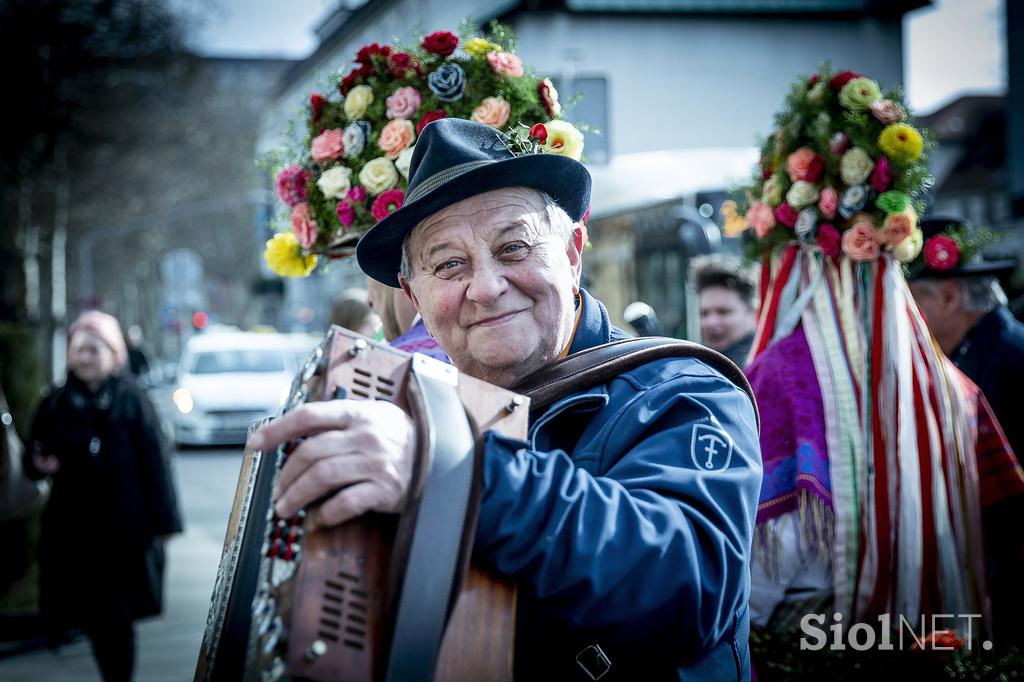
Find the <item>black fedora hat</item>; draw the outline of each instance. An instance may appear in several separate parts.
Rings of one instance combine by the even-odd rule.
[[[463,119],[447,118],[432,122],[424,127],[411,159],[408,188],[403,206],[379,222],[363,235],[356,247],[357,263],[367,275],[389,286],[397,287],[403,241],[417,224],[440,210],[465,199],[493,190],[510,187],[529,187],[545,193],[552,197],[573,221],[580,221],[589,206],[592,177],[582,164],[566,156],[548,153],[514,154],[510,149],[513,145],[505,134],[487,125]]]
[[[921,218],[920,225],[924,244],[921,255],[910,266],[910,280],[929,278],[948,278],[989,275],[996,276],[1006,274],[1015,269],[1017,263],[1014,259],[984,260],[980,247],[973,253],[962,254],[961,258],[955,266],[944,270],[939,270],[929,267],[924,257],[924,251],[930,238],[952,232],[969,233],[975,231],[968,222],[956,217],[940,215]]]

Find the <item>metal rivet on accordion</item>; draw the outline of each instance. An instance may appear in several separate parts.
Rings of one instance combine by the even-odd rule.
[[[317,346],[313,351],[312,355],[308,358],[303,368],[303,382],[307,381],[315,374],[321,373],[321,360],[324,356],[324,352],[322,346]]]
[[[309,661],[314,661],[327,652],[327,646],[325,642],[321,640],[315,640],[306,652],[304,657]]]
[[[511,398],[510,402],[506,406],[506,411],[510,413],[514,412],[514,411],[524,403],[524,397],[516,395]]]
[[[353,345],[348,352],[351,357],[355,357],[361,352],[365,350],[368,346],[367,342],[363,339],[356,339]]]

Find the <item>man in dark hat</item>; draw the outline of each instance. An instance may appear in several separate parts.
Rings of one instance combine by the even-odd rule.
[[[936,340],[946,355],[981,388],[1000,422],[1015,453],[1024,453],[1024,421],[1019,418],[1020,389],[1024,382],[1024,326],[1013,317],[1007,308],[1007,299],[997,277],[1011,272],[1017,264],[1011,260],[983,260],[976,253],[956,254],[957,264],[939,270],[929,265],[929,241],[951,232],[968,232],[971,228],[965,222],[953,217],[937,216],[921,220],[925,253],[911,273],[910,288]]]
[[[761,471],[754,404],[741,389],[707,364],[690,357],[654,360],[533,411],[528,442],[488,433],[483,446],[483,490],[474,550],[482,560],[516,581],[520,589],[515,666],[517,679],[604,680],[749,680],[748,631],[749,558]],[[590,175],[580,163],[566,156],[544,153],[514,155],[506,137],[487,125],[445,118],[425,127],[413,154],[405,205],[372,228],[357,245],[358,264],[375,280],[406,291],[430,331],[460,371],[506,388],[564,356],[627,336],[611,324],[604,306],[580,287],[584,233],[580,221],[589,203]],[[281,471],[276,510],[285,516],[326,495],[319,520],[335,524],[369,510],[397,511],[405,498],[413,452],[412,423],[390,403],[340,400],[304,405],[264,428],[253,440],[258,449],[309,433]]]
[[[1020,419],[1019,392],[1024,382],[1024,326],[1011,315],[997,276],[1011,272],[1017,263],[1011,260],[983,260],[978,253],[962,253],[957,245],[934,240],[948,239],[951,233],[970,234],[972,227],[956,217],[937,216],[921,220],[924,243],[922,256],[911,265],[910,288],[936,340],[944,352],[980,389],[991,406],[1010,446],[1019,459],[1024,450],[1024,420]],[[1024,645],[1024,629],[1020,617],[1024,604],[1024,591],[1020,586],[1020,576],[1024,568],[1024,546],[1019,540],[1019,525],[1024,515],[1024,497],[1011,496],[985,510],[985,537],[1007,539],[988,546],[990,591],[993,596],[994,633],[1000,642]],[[998,440],[1001,434],[989,433],[988,440]]]

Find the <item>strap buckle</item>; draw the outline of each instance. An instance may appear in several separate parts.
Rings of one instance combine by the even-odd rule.
[[[591,680],[597,680],[604,676],[611,668],[611,661],[597,643],[588,646],[579,652],[576,657],[576,662],[585,673],[589,676]]]

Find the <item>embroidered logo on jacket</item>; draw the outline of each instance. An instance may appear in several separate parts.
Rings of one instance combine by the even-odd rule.
[[[697,468],[703,471],[718,471],[726,469],[730,463],[733,446],[732,440],[728,434],[722,430],[705,424],[698,424],[693,428],[691,443],[691,457]]]

